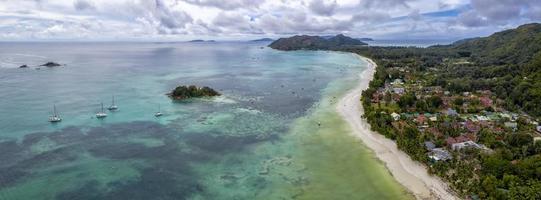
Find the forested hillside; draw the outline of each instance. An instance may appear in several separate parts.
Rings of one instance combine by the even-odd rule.
[[[443,71],[438,78],[438,85],[449,85],[455,90],[464,90],[491,89],[497,94],[499,98],[506,100],[508,108],[515,110],[520,109],[534,116],[541,117],[541,24],[527,24],[517,28],[496,33],[488,37],[471,39],[457,42],[448,46],[431,47],[427,50],[434,50],[452,52],[456,52],[457,56],[465,58],[467,62],[457,62],[444,66]]]

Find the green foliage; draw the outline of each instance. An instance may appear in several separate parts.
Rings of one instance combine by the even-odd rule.
[[[414,105],[416,101],[416,99],[415,95],[411,93],[407,93],[400,97],[399,101],[397,103],[401,109],[406,109]]]
[[[518,133],[516,134],[510,134],[506,139],[507,143],[512,146],[515,147],[520,147],[522,146],[531,144],[533,141],[533,139],[531,135],[524,133]]]
[[[218,96],[221,94],[219,93],[213,89],[208,87],[199,87],[192,85],[188,86],[179,86],[174,89],[169,95],[170,97],[178,100],[191,98],[204,97]]]

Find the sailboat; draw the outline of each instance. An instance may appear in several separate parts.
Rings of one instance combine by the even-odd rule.
[[[52,123],[56,123],[62,121],[62,118],[58,115],[56,110],[56,106],[54,104],[53,109],[53,114],[51,117],[50,115],[48,121]]]
[[[99,118],[103,118],[107,117],[107,113],[104,112],[103,102],[102,104],[101,102],[101,111],[97,113],[96,112],[96,117]]]
[[[112,98],[112,103],[107,109],[110,111],[114,111],[118,110],[118,106],[116,105],[115,104],[115,100],[113,95]]]
[[[155,114],[155,117],[159,117],[163,115],[163,113],[161,113],[160,109],[160,105],[158,105],[158,110]]]

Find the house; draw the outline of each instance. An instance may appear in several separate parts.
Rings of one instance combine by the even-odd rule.
[[[443,137],[443,135],[437,128],[433,127],[430,127],[425,130],[426,133],[430,133],[432,135],[437,138]]]
[[[471,133],[478,133],[480,131],[481,127],[473,122],[471,121],[466,121],[464,124],[464,128],[470,132]]]
[[[536,128],[537,132],[541,133],[541,126],[537,126]]]
[[[428,154],[428,156],[431,160],[436,161],[444,161],[452,159],[452,157],[450,153],[446,150],[441,148],[433,148]]]
[[[510,119],[511,119],[511,115],[507,113],[500,113],[501,118]]]
[[[446,144],[450,147],[454,144],[458,142],[454,139],[456,138],[450,137],[449,136],[446,140]]]
[[[394,112],[391,114],[391,117],[396,121],[400,120],[400,117],[402,117],[398,114]]]
[[[461,135],[459,136],[454,138],[452,137],[448,137],[446,140],[446,144],[450,147],[451,147],[455,144],[458,143],[462,143],[467,141],[471,141],[471,139],[463,135]]]
[[[484,107],[492,107],[493,103],[492,99],[491,99],[488,97],[480,97],[479,99],[481,103]]]
[[[401,79],[396,79],[390,84],[393,85],[400,85],[404,84],[403,80]]]
[[[479,115],[474,116],[478,119],[477,120],[482,122],[485,121],[490,121],[490,118],[486,117],[488,116]]]
[[[396,94],[404,94],[405,93],[405,89],[401,87],[395,87],[394,89],[393,87],[393,92]]]
[[[425,148],[430,151],[434,149],[435,147],[436,149],[436,145],[432,142],[430,141],[426,141],[425,143],[424,141]]]
[[[456,151],[457,150],[461,150],[467,148],[484,149],[485,147],[476,143],[472,141],[464,141],[466,142],[456,143],[452,145],[452,149]]]
[[[509,128],[513,130],[514,131],[516,131],[518,126],[519,125],[515,122],[505,122],[504,125],[506,128]]]
[[[424,116],[426,115],[420,114],[416,119],[415,121],[419,124],[423,124],[427,123],[427,118]]]
[[[451,108],[448,108],[446,112],[446,115],[451,116],[457,116],[458,114],[459,113],[455,110]]]
[[[487,117],[488,117],[490,121],[499,121],[501,119],[500,115],[499,115],[495,113],[487,113]]]
[[[442,87],[440,86],[434,86],[430,87],[426,87],[422,88],[423,92],[428,93],[438,93],[436,94],[442,93]]]
[[[433,116],[429,118],[431,120],[429,121],[436,122],[438,120],[437,116]]]

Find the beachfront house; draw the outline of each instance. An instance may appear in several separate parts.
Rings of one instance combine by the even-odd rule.
[[[452,157],[450,153],[446,150],[442,148],[434,148],[428,153],[428,157],[432,160],[437,162],[438,161],[444,161],[452,159]]]

